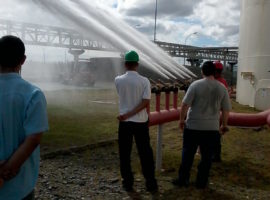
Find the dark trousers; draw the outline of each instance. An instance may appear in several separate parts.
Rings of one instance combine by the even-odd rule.
[[[34,200],[35,199],[35,195],[34,190],[24,198],[21,200]]]
[[[155,184],[156,180],[155,179],[155,169],[154,164],[153,153],[152,149],[150,145],[150,140],[149,133],[148,122],[143,123],[129,122],[119,122],[119,130],[118,134],[119,144],[120,166],[120,170],[123,181],[123,185],[132,186],[134,179],[131,167],[131,152],[132,148],[133,138],[134,137],[136,143],[137,149],[140,159],[143,174],[146,180],[146,184]]]
[[[221,160],[221,135],[219,134],[218,138],[218,142],[216,150],[213,156],[213,160],[217,161]]]
[[[201,160],[198,166],[198,171],[197,175],[196,184],[199,187],[205,187],[208,181],[209,173],[211,167],[213,154],[215,153],[217,148],[219,137],[219,131],[205,131],[191,130],[186,128],[184,130],[183,139],[182,162],[179,171],[179,181],[184,185],[189,183],[190,173],[196,151],[199,145],[200,146]]]

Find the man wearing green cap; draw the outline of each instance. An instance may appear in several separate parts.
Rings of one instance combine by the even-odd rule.
[[[120,113],[118,117],[119,123],[118,137],[119,141],[120,170],[123,181],[122,180],[123,188],[127,191],[132,191],[134,179],[130,163],[130,157],[132,148],[133,136],[134,136],[142,167],[142,171],[146,181],[146,189],[151,192],[156,191],[158,187],[155,177],[155,171],[153,153],[150,143],[148,123],[148,116],[146,108],[149,104],[151,96],[151,92],[150,83],[148,79],[138,74],[137,72],[139,57],[135,51],[130,51],[125,54],[125,63],[126,73],[115,78],[115,83],[119,98],[119,109]]]

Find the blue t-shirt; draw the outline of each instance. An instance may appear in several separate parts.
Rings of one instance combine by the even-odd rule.
[[[48,123],[46,107],[46,100],[44,95],[40,89],[23,80],[19,74],[15,73],[8,73],[6,74],[0,74],[0,161],[8,160],[12,155],[25,140],[27,136],[46,131],[48,130]],[[20,169],[16,177],[4,183],[3,187],[0,188],[0,200],[20,200],[30,193],[34,188],[36,184],[39,170],[40,154],[40,147],[38,146],[31,155],[24,163]]]

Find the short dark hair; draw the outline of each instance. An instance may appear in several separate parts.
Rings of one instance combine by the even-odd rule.
[[[203,75],[208,76],[215,75],[215,66],[212,61],[207,61],[203,63],[202,67],[202,71]]]
[[[15,36],[9,35],[1,37],[0,40],[0,64],[2,68],[14,68],[18,66],[22,61],[24,59],[25,53],[25,48],[24,44],[21,39]]]
[[[125,65],[129,68],[133,68],[137,67],[139,63],[138,62],[130,61],[125,61]]]

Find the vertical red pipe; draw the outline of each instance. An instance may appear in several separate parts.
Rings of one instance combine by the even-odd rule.
[[[170,104],[170,92],[166,92],[165,95],[165,109],[168,110],[169,110]]]
[[[173,108],[176,109],[177,109],[178,99],[178,91],[174,91],[173,96]]]
[[[160,112],[160,93],[156,93],[156,111],[159,112]]]

